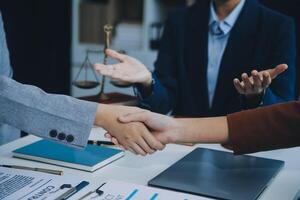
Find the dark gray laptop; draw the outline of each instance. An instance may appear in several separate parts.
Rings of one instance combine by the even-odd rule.
[[[197,148],[180,160],[157,176],[148,182],[149,186],[157,187],[209,197],[220,199],[233,200],[256,200],[284,165],[283,161],[261,158],[246,155],[240,156],[233,155],[232,153],[220,151],[201,148]]]

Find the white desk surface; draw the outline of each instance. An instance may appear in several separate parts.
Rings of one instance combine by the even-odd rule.
[[[39,140],[39,138],[31,135],[1,146],[0,147],[0,164],[13,164],[27,166],[55,169],[64,171],[64,175],[77,177],[90,182],[90,184],[71,198],[73,200],[77,199],[86,193],[99,187],[104,182],[110,179],[114,179],[138,184],[147,185],[147,182],[188,153],[197,147],[202,147],[227,151],[219,145],[198,145],[191,147],[179,145],[169,145],[162,151],[145,157],[137,156],[127,152],[124,157],[92,173],[51,165],[14,158],[12,158],[12,151],[35,141]],[[294,148],[292,149],[288,149],[265,152],[257,153],[252,155],[263,157],[277,159],[285,161],[285,165],[284,167],[261,196],[260,199],[267,200],[287,200],[292,199],[300,188],[300,148]],[[93,130],[93,136],[98,131],[98,135],[103,134],[103,130],[98,128]]]

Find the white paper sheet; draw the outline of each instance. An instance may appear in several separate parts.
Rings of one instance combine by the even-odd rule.
[[[208,198],[197,196],[166,190],[150,187],[134,184],[123,182],[112,180],[110,180],[103,186],[99,189],[104,192],[100,197],[97,193],[93,193],[85,198],[83,200],[208,200]]]
[[[65,193],[69,188],[61,189],[59,188],[64,184],[71,184],[73,187],[80,183],[81,181],[75,179],[62,176],[54,175],[38,172],[26,170],[22,170],[2,167],[0,167],[0,200],[51,200]]]

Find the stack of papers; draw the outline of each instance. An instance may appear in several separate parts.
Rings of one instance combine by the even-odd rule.
[[[61,186],[65,184],[69,184],[73,187],[82,181],[76,179],[63,176],[53,175],[39,172],[23,170],[1,167],[0,168],[0,199],[3,200],[51,200],[55,199],[65,193],[70,188],[65,188],[61,189]]]

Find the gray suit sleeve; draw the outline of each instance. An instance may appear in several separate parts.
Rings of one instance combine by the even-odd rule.
[[[73,146],[84,147],[87,143],[88,138],[94,121],[98,104],[79,100],[68,96],[49,94],[34,86],[21,84],[9,78],[0,75],[0,123],[7,124],[29,133],[45,138],[61,142]]]
[[[10,62],[9,56],[9,52],[7,46],[6,39],[3,22],[2,17],[0,12],[0,75],[3,75],[8,77],[12,77],[13,73]]]

